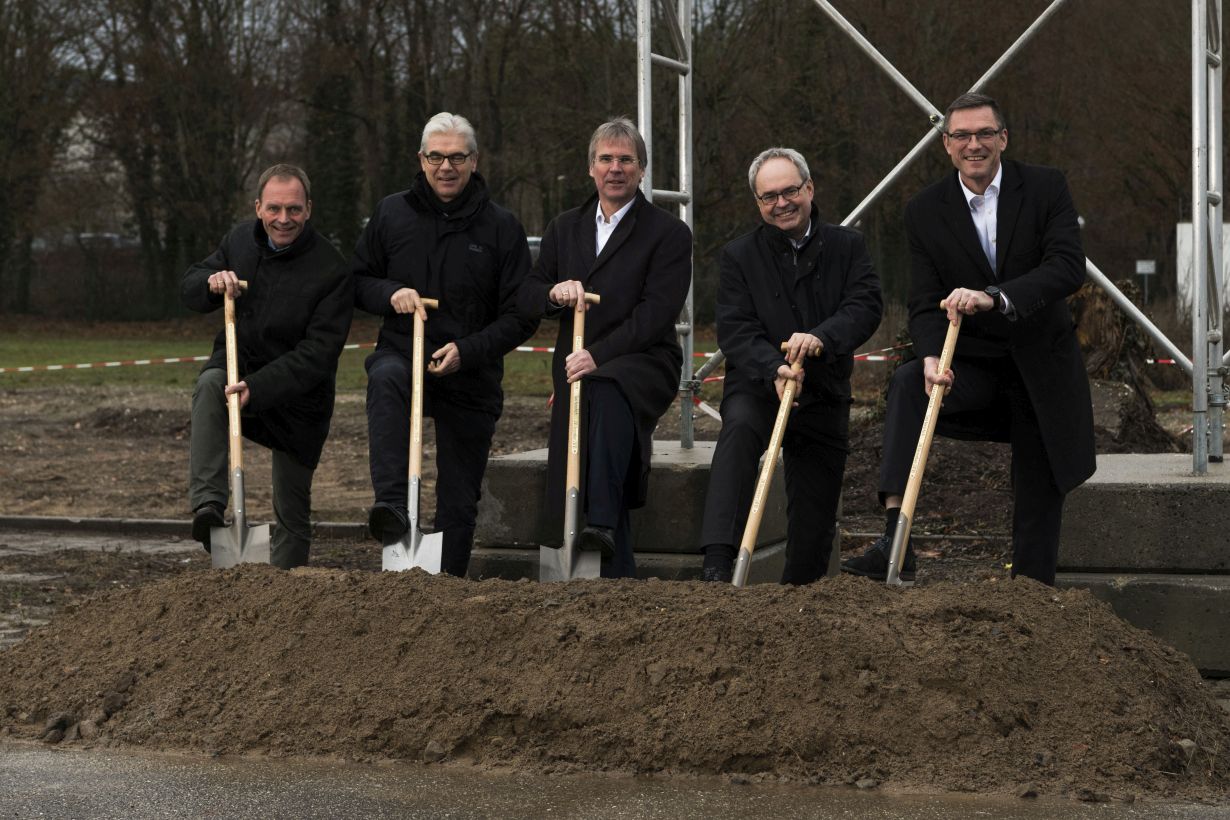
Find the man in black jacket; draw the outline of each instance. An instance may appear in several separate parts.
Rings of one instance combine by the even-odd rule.
[[[946,111],[944,145],[956,170],[921,192],[906,207],[905,224],[911,252],[910,330],[917,358],[896,370],[888,392],[879,494],[886,507],[886,531],[865,554],[842,564],[845,572],[883,580],[902,499],[932,384],[948,387],[937,430],[953,437],[1011,442],[1014,502],[1012,573],[1053,585],[1056,571],[1064,495],[1091,475],[1096,468],[1089,384],[1066,298],[1083,284],[1085,269],[1076,211],[1063,175],[1059,170],[1000,159],[1008,141],[1007,127],[994,99],[970,93],[955,100]],[[938,360],[948,325],[960,312],[964,317],[952,367],[947,373],[938,373]],[[908,545],[900,576],[909,581],[916,567],[913,551]],[[947,314],[937,306],[946,299]]]
[[[638,189],[648,157],[644,140],[630,120],[618,118],[598,126],[591,138],[587,162],[597,190],[583,205],[560,214],[545,230],[537,265],[521,292],[524,311],[561,319],[552,366],[555,401],[552,411],[548,472],[548,505],[562,521],[567,455],[569,384],[584,378],[582,418],[582,501],[588,523],[577,539],[578,549],[601,552],[603,577],[635,577],[636,569],[629,528],[629,510],[645,505],[654,426],[676,397],[683,358],[674,325],[684,304],[691,277],[692,234],[684,222],[648,201]],[[587,313],[585,349],[572,353],[573,308],[587,291],[598,293],[602,301]]]
[[[193,537],[210,549],[210,528],[223,526],[227,499],[228,415],[225,396],[239,394],[245,437],[272,449],[273,505],[278,526],[272,538],[271,562],[285,569],[307,564],[310,544],[311,482],[328,433],[333,410],[337,361],[349,332],[353,308],[352,283],[341,255],[308,221],[311,213],[310,182],[302,169],[281,163],[264,171],[258,181],[257,219],[238,224],[211,256],[187,269],[180,287],[184,304],[194,311],[211,312],[222,306],[224,292],[236,297],[237,350],[241,382],[226,384],[224,331],[218,334],[212,355],[198,378],[191,403],[190,500],[194,511]],[[241,278],[249,283],[246,292],[237,288]]]
[[[367,358],[369,457],[375,501],[369,515],[369,530],[375,538],[386,541],[404,533],[408,526],[406,511],[413,316],[416,312],[425,318],[428,361],[423,413],[434,419],[437,450],[436,531],[442,531],[442,570],[463,577],[468,567],[482,482],[495,425],[502,411],[503,356],[532,334],[537,324],[516,311],[516,294],[531,264],[525,230],[510,212],[491,201],[485,180],[477,171],[477,143],[473,127],[464,117],[444,112],[433,117],[424,128],[419,156],[422,168],[409,189],[382,199],[357,244],[352,262],[357,307],[384,318],[375,352]],[[421,298],[438,298],[440,308],[428,315]]]
[[[701,576],[708,581],[731,581],[733,557],[749,512],[757,478],[757,463],[766,449],[787,379],[802,386],[783,440],[788,516],[787,547],[782,583],[807,584],[824,575],[835,536],[836,516],[847,452],[853,352],[873,335],[882,315],[881,289],[860,233],[820,221],[808,165],[796,150],[770,147],[753,160],[747,176],[763,222],[755,230],[729,243],[722,252],[716,314],[719,345],[726,356],[721,431],[713,458],[701,542],[705,556]],[[789,364],[802,360],[804,369],[794,374]]]

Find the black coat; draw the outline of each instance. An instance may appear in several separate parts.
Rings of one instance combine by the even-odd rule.
[[[1065,494],[1095,472],[1095,459],[1091,402],[1087,375],[1066,298],[1084,282],[1085,266],[1075,208],[1064,177],[1059,170],[1004,159],[997,215],[997,270],[993,272],[979,242],[956,171],[919,193],[906,207],[905,223],[911,251],[910,330],[918,357],[939,356],[947,330],[947,319],[937,304],[958,286],[980,290],[997,283],[1017,312],[1013,322],[994,309],[963,318],[952,371],[959,377],[961,359],[1010,357],[1018,369],[1034,409],[1057,487]],[[1000,427],[992,437],[1006,441],[1006,429]]]
[[[774,381],[778,368],[786,363],[779,346],[795,332],[808,332],[822,340],[824,348],[820,357],[806,359],[800,408],[812,403],[849,404],[851,400],[850,378],[855,350],[869,339],[878,326],[883,312],[880,285],[860,232],[818,221],[813,205],[814,232],[797,254],[785,233],[766,223],[727,244],[722,252],[716,310],[718,342],[727,359],[723,396],[749,392],[776,400]]]
[[[517,312],[517,293],[529,269],[531,259],[525,232],[515,215],[491,201],[485,181],[475,172],[462,195],[442,209],[421,172],[410,189],[382,199],[357,243],[352,261],[356,307],[385,318],[378,337],[377,354],[392,349],[410,357],[413,337],[413,314],[396,314],[389,301],[393,293],[406,286],[414,289],[423,297],[440,299],[440,309],[429,311],[424,334],[428,353],[455,341],[461,357],[460,370],[443,377],[427,376],[428,389],[442,391],[462,406],[499,415],[502,409],[503,357],[534,332],[537,321]]]
[[[249,385],[250,398],[243,412],[243,435],[257,443],[286,452],[307,467],[316,468],[329,430],[334,404],[337,361],[347,339],[353,311],[352,283],[342,255],[308,223],[293,245],[278,252],[272,251],[260,220],[249,220],[235,227],[211,256],[187,269],[180,286],[183,303],[194,311],[209,313],[223,306],[223,296],[210,293],[206,279],[217,270],[233,270],[250,285],[236,301],[236,331],[239,377]],[[213,352],[204,369],[226,367],[224,330],[216,337]]]
[[[630,509],[644,505],[654,428],[677,395],[683,357],[674,327],[685,301],[691,278],[692,234],[684,222],[652,204],[638,191],[635,201],[609,239],[600,256],[596,256],[596,194],[580,207],[561,214],[548,225],[542,240],[539,259],[521,292],[522,309],[538,317],[548,310],[548,292],[557,282],[575,279],[602,297],[601,304],[590,307],[585,319],[586,345],[598,369],[586,378],[612,380],[629,403],[636,423],[640,466],[625,487],[625,505]],[[555,394],[551,423],[548,482],[550,503],[562,505],[566,465],[569,392],[563,362],[571,352],[573,310],[553,310],[561,322],[551,369]]]

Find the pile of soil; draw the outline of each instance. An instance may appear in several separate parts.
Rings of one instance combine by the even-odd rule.
[[[169,580],[97,596],[60,614],[53,623],[0,655],[0,720],[11,735],[48,741],[237,753],[424,761],[548,773],[591,771],[662,775],[722,774],[742,778],[989,792],[1063,794],[1083,799],[1131,799],[1142,796],[1221,800],[1230,788],[1230,717],[1214,703],[1187,658],[1127,624],[1085,591],[1057,591],[1025,580],[901,588],[841,577],[803,588],[622,581],[549,585],[316,569],[289,572],[250,566],[221,572],[190,571]]]

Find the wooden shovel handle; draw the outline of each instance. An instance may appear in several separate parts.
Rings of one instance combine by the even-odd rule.
[[[566,490],[580,487],[580,438],[581,378],[570,384],[568,444],[568,452],[566,466]],[[584,302],[578,302],[574,307],[572,352],[578,352],[584,349],[586,303],[600,304],[600,294],[585,292]]]
[[[901,513],[912,522],[915,507],[920,490],[927,459],[938,422],[938,417],[945,391],[943,385],[932,385],[927,408],[925,413],[919,441],[912,464],[902,502]],[[961,325],[962,315],[958,314],[957,322],[949,324],[938,364],[938,372],[942,375],[950,369]]]
[[[411,410],[408,471],[411,478],[421,477],[422,469],[422,399],[424,387],[425,322],[416,310],[413,315],[412,378]],[[439,309],[439,299],[420,297],[420,303],[427,309]]]

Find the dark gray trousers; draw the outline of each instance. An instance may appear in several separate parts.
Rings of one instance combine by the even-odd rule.
[[[229,437],[228,414],[224,392],[226,373],[221,367],[203,370],[196,383],[192,398],[189,476],[189,502],[194,511],[206,502],[214,502],[226,507],[229,497]],[[284,569],[307,565],[311,536],[311,487],[314,470],[304,466],[284,452],[274,449],[272,453],[273,505],[276,524],[271,537],[271,564]]]

